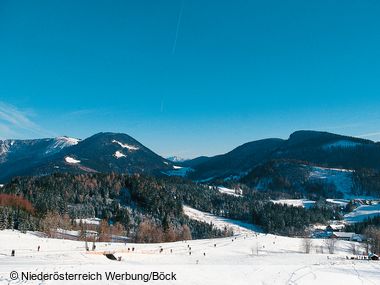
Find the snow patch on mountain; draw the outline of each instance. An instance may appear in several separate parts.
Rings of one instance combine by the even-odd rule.
[[[330,143],[323,146],[324,149],[339,148],[351,148],[356,147],[362,145],[361,143],[351,141],[347,140],[340,140],[333,143]]]
[[[114,157],[116,157],[118,159],[124,157],[126,157],[126,155],[119,151],[116,151],[114,155]]]
[[[79,139],[67,137],[66,136],[62,136],[60,137],[56,137],[54,140],[53,144],[47,149],[45,153],[47,154],[56,152],[61,150],[67,147],[73,146],[78,144],[80,141]]]
[[[14,141],[10,140],[3,140],[5,141],[0,141],[0,156],[6,155],[9,152],[10,148],[14,143]]]
[[[175,176],[184,177],[190,172],[194,171],[193,169],[189,167],[185,167],[173,166],[174,170],[162,171],[162,173],[168,176]]]
[[[300,207],[308,209],[312,207],[313,207],[316,202],[314,201],[303,199],[282,199],[278,200],[271,200],[272,203],[286,205],[296,207]]]
[[[115,143],[119,145],[123,148],[127,148],[130,152],[131,151],[140,150],[138,149],[140,148],[135,146],[122,143],[116,140],[113,140],[112,143]]]
[[[337,191],[343,192],[345,200],[352,197],[353,178],[353,170],[345,169],[328,168],[320,167],[312,167],[310,174],[310,179],[321,180],[324,182],[335,185]]]
[[[80,139],[74,138],[63,136],[61,137],[57,137],[56,139],[57,143],[61,143],[58,145],[66,147],[67,146],[77,145],[80,141]]]
[[[360,206],[353,211],[345,215],[344,218],[348,223],[354,223],[361,222],[369,218],[375,217],[376,216],[380,216],[380,203],[372,205],[364,205]]]
[[[242,197],[242,190],[240,189],[234,190],[236,189],[230,189],[222,186],[218,186],[218,188],[217,188],[220,193],[230,195],[237,197]]]
[[[181,158],[183,157],[173,156],[169,156],[171,157],[167,157],[166,159],[173,162],[183,162],[187,160],[188,159]]]
[[[341,207],[346,207],[350,200],[340,199],[326,199],[326,202],[337,205]]]
[[[70,164],[76,164],[80,163],[80,160],[78,160],[68,156],[66,156],[65,159],[66,162]]]

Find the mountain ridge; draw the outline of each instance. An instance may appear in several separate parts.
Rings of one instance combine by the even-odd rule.
[[[73,141],[67,144],[62,144],[60,137],[54,139],[16,140],[8,140],[0,141],[0,161],[0,181],[7,181],[15,176],[36,175],[44,175],[56,172],[70,172],[74,173],[89,172],[107,172],[156,174],[162,169],[172,169],[172,163],[155,153],[127,134],[106,132],[102,132],[89,137],[83,140]]]
[[[93,172],[112,172],[133,174],[135,173],[153,175],[174,175],[178,173],[185,174],[189,178],[197,181],[223,179],[239,179],[247,175],[257,166],[272,160],[281,160],[302,161],[319,166],[342,168],[365,168],[380,169],[380,144],[364,139],[340,135],[328,132],[301,130],[292,133],[288,139],[272,138],[253,141],[243,144],[226,153],[210,157],[203,156],[188,160],[174,162],[159,155],[148,148],[128,134],[108,132],[100,132],[82,140],[65,137],[49,138],[30,140],[0,140],[0,182],[5,182],[15,176],[36,175],[44,175],[56,172],[70,172],[74,173]],[[186,167],[192,171],[172,171],[181,167]]]

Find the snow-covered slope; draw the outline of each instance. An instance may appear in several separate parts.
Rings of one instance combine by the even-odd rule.
[[[114,154],[114,156],[118,159],[124,157],[125,157],[127,156],[120,151],[116,151]]]
[[[119,173],[141,173],[153,175],[162,173],[161,171],[173,170],[172,163],[158,155],[127,134],[106,132],[108,133],[99,133],[83,140],[80,140],[68,137],[62,137],[32,140],[12,140],[0,141],[0,183],[9,182],[12,177],[19,176],[48,175],[52,173],[61,172],[75,173],[94,172],[108,173],[112,172]]]
[[[282,199],[278,200],[272,200],[272,202],[276,204],[281,204],[296,207],[310,208],[314,206],[315,202],[315,201],[308,200],[304,199]]]
[[[338,141],[324,145],[323,147],[324,149],[339,148],[351,148],[356,147],[362,145],[361,143],[356,142],[348,140],[338,140]]]
[[[175,176],[184,177],[189,173],[193,171],[193,169],[189,167],[182,167],[173,165],[173,170],[162,171],[162,173],[168,176]]]
[[[58,137],[54,139],[53,143],[51,145],[46,151],[46,153],[56,152],[63,149],[67,147],[73,146],[78,144],[80,141],[79,139],[62,136],[63,137]]]
[[[70,164],[76,164],[80,163],[80,160],[78,160],[74,158],[67,156],[66,155],[65,160],[66,162]]]
[[[336,190],[343,193],[345,198],[348,199],[355,196],[351,194],[353,183],[353,170],[345,169],[328,168],[320,167],[312,167],[310,174],[310,179],[321,180],[324,182],[332,184],[336,186]]]
[[[216,216],[212,214],[200,211],[190,207],[184,205],[183,209],[185,214],[191,219],[200,221],[205,222],[211,224],[211,223],[216,227],[223,230],[227,227],[233,230],[235,236],[239,236],[243,234],[248,235],[254,235],[263,231],[259,228],[251,224]]]
[[[345,215],[344,218],[347,222],[352,223],[360,222],[372,217],[380,215],[380,202],[379,204],[371,205],[364,205],[360,206],[353,211]]]
[[[217,188],[219,192],[224,194],[231,195],[237,197],[242,197],[242,190],[238,189],[240,190],[230,189],[222,186],[218,186]]]
[[[6,155],[9,150],[9,148],[10,148],[12,144],[13,146],[14,141],[10,140],[6,140],[4,141],[0,141],[0,156],[2,156]]]
[[[341,199],[326,199],[326,202],[337,205],[341,207],[346,207],[346,206],[349,202],[349,200]]]
[[[171,156],[166,158],[168,160],[176,163],[177,162],[183,162],[187,160],[187,159],[181,157],[175,156]]]
[[[351,242],[338,241],[335,255],[316,253],[314,247],[320,250],[323,245],[323,239],[313,240],[313,251],[309,254],[302,253],[302,239],[276,236],[257,233],[226,219],[222,219],[190,208],[185,208],[186,213],[193,218],[210,221],[219,227],[233,227],[237,235],[233,237],[158,244],[106,243],[98,243],[95,251],[86,252],[84,242],[42,238],[33,233],[23,234],[16,231],[0,231],[0,284],[143,284],[143,281],[107,281],[105,272],[150,274],[151,271],[176,274],[176,281],[157,281],[153,284],[199,285],[208,284],[212,285],[293,284],[342,284],[347,285],[380,284],[380,262],[345,259],[350,255]],[[11,280],[10,272],[15,270],[20,277],[21,272],[44,273],[99,273],[103,279],[94,282],[84,281],[61,282],[55,281],[38,281],[26,282],[19,279]],[[121,261],[113,261],[106,258],[102,253],[112,253],[117,257],[121,257]],[[10,257],[11,249],[15,249],[16,257]],[[127,250],[134,247],[134,252]],[[40,251],[36,250],[40,245]]]
[[[139,147],[135,146],[120,142],[116,140],[112,140],[112,143],[115,143],[119,145],[123,148],[127,148],[130,152],[131,151],[139,150]]]

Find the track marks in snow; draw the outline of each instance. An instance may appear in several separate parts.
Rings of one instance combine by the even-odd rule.
[[[309,275],[313,275],[312,276],[315,281],[317,278],[316,274],[313,271],[311,266],[303,266],[298,269],[292,272],[291,275],[286,284],[293,285],[297,285],[299,281]]]

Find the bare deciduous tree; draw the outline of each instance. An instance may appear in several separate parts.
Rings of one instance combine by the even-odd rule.
[[[186,225],[183,225],[182,227],[182,231],[181,236],[182,240],[191,240],[192,238],[191,232],[190,228]]]
[[[336,244],[337,240],[333,238],[329,238],[331,239],[326,239],[324,242],[325,245],[329,253],[330,254],[334,254],[336,246]]]
[[[350,246],[351,252],[354,256],[355,255],[359,252],[358,251],[356,243],[351,243]]]
[[[99,225],[98,234],[99,232],[99,241],[104,242],[112,241],[111,240],[110,229],[110,227],[107,221],[103,219]],[[85,237],[87,234],[86,229],[85,231]]]
[[[45,216],[43,220],[41,222],[41,227],[42,231],[46,233],[49,237],[53,237],[56,235],[57,229],[62,229],[67,230],[71,229],[70,220],[70,219],[67,214],[62,216],[57,213],[53,212],[48,212]]]
[[[306,252],[304,253],[309,254],[313,245],[312,239],[308,238],[304,238],[303,240],[302,238],[302,248],[303,252]]]
[[[144,220],[144,221],[140,223],[138,229],[136,237],[136,242],[143,243],[153,243],[162,242],[163,240],[164,235],[162,229],[152,221],[148,220]]]
[[[367,241],[368,251],[369,251],[373,253],[379,253],[380,251],[380,230],[377,228],[373,226],[370,226],[366,228],[365,233],[366,238],[367,236]]]

